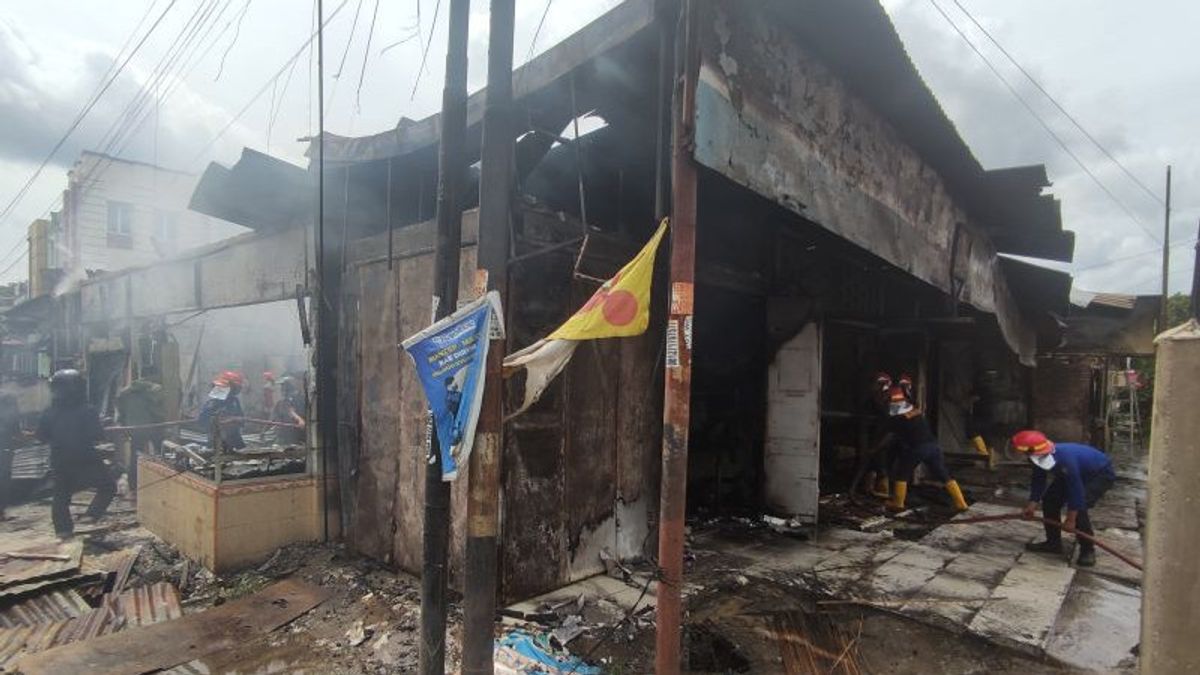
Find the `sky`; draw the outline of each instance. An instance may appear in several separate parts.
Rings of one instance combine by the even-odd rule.
[[[1173,165],[1172,292],[1190,287],[1194,240],[1200,215],[1200,139],[1195,131],[1200,115],[1200,59],[1190,57],[1191,27],[1200,24],[1200,3],[1189,0],[1150,0],[1140,3],[1100,0],[883,0],[915,64],[985,169],[1045,162],[1053,185],[1049,190],[1062,200],[1065,227],[1076,232],[1075,263],[1059,267],[1076,271],[1076,287],[1114,292],[1155,293],[1159,291],[1161,242],[1165,167]],[[211,160],[231,165],[245,145],[304,165],[302,138],[316,130],[316,54],[305,48],[314,26],[314,4],[306,0],[10,0],[0,5],[0,210],[20,191],[116,64],[125,66],[0,225],[0,281],[24,278],[23,245],[27,224],[54,208],[70,167],[83,149],[96,149],[199,174]],[[324,0],[326,129],[342,135],[364,135],[392,128],[401,117],[418,119],[436,111],[441,100],[448,0]],[[540,53],[615,5],[618,0],[517,0],[516,64]],[[960,4],[1117,160],[1152,193],[1147,194],[1049,102],[970,21]],[[487,1],[474,0],[470,28],[470,89],[482,87],[486,76]],[[1060,137],[1068,153],[1004,86],[934,7],[936,1]],[[156,66],[179,44],[194,46],[156,83]],[[1105,186],[1099,188],[1071,153]],[[544,12],[546,18],[535,43],[532,39]],[[148,34],[132,57],[125,57]]]

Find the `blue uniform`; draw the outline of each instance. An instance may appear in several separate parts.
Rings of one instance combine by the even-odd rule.
[[[1083,444],[1065,443],[1056,443],[1054,453],[1055,465],[1050,472],[1035,466],[1030,493],[1030,502],[1040,502],[1045,494],[1048,474],[1055,473],[1055,481],[1065,481],[1066,502],[1069,510],[1081,511],[1087,508],[1088,504],[1086,485],[1098,479],[1103,478],[1110,482],[1116,479],[1110,458],[1098,449]]]
[[[1077,513],[1076,527],[1079,531],[1090,535],[1094,533],[1087,509],[1096,503],[1112,485],[1116,478],[1110,458],[1095,448],[1083,444],[1057,443],[1054,452],[1055,464],[1049,472],[1035,465],[1030,494],[1030,502],[1041,501],[1045,518],[1058,523],[1064,503],[1069,510]],[[1061,531],[1048,523],[1044,526],[1048,543],[1058,545],[1061,540]],[[1094,551],[1094,544],[1086,539],[1079,542],[1081,554]],[[1047,476],[1054,473],[1054,481],[1047,488]]]

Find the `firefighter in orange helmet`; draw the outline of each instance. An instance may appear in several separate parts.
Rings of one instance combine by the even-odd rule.
[[[1026,455],[1034,465],[1029,501],[1024,510],[1025,517],[1033,517],[1040,502],[1046,520],[1058,522],[1064,505],[1068,511],[1061,529],[1049,524],[1045,525],[1046,541],[1028,544],[1027,549],[1036,552],[1062,554],[1061,531],[1094,534],[1087,509],[1096,503],[1117,479],[1110,458],[1098,449],[1083,444],[1054,443],[1038,430],[1023,430],[1013,436],[1012,445],[1019,452]],[[1080,537],[1077,565],[1084,567],[1095,566],[1095,544]],[[1047,488],[1047,479],[1052,476],[1053,480]]]
[[[889,511],[897,512],[904,510],[908,484],[917,465],[922,463],[934,480],[943,482],[956,510],[963,511],[969,509],[958,482],[951,478],[946,468],[940,447],[927,419],[921,410],[914,405],[904,388],[898,385],[890,388],[888,395],[888,429],[896,444],[896,458],[892,466],[892,485],[891,496],[886,505]]]

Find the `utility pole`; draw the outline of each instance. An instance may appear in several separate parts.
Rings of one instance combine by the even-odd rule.
[[[1161,290],[1162,296],[1160,310],[1160,316],[1158,332],[1162,332],[1171,327],[1167,325],[1168,320],[1167,305],[1169,294],[1168,282],[1169,274],[1170,233],[1171,197],[1171,166],[1168,164],[1166,172],[1165,211],[1164,214],[1164,232],[1162,246],[1162,269]]]
[[[494,650],[494,620],[497,595],[500,465],[503,443],[503,389],[502,366],[506,347],[504,339],[492,339],[489,345],[485,374],[485,387],[475,441],[469,461],[467,532],[465,559],[463,674],[493,674]],[[481,155],[478,266],[486,276],[487,290],[495,290],[506,300],[515,135],[514,131],[512,70],[515,20],[515,0],[492,0],[490,7],[486,101],[484,110]]]
[[[1190,296],[1190,305],[1191,317],[1200,321],[1200,224],[1198,224],[1197,241],[1194,247],[1194,262],[1193,275]]]
[[[657,586],[656,650],[656,672],[660,675],[675,675],[681,672],[682,583],[690,411],[693,309],[697,212],[697,171],[691,155],[694,139],[695,88],[698,80],[698,36],[696,30],[696,9],[694,0],[682,0],[681,21],[676,33],[675,76],[672,111],[672,205],[670,273],[671,287],[665,350],[664,414],[658,556],[661,570]]]
[[[436,242],[434,256],[434,288],[432,300],[434,320],[444,318],[455,311],[458,296],[462,219],[462,191],[467,170],[465,154],[468,54],[469,0],[450,0],[448,45],[441,117],[442,126],[439,142]],[[427,449],[434,460],[426,463],[424,506],[422,581],[421,592],[421,642],[419,648],[419,668],[422,675],[441,675],[445,673],[448,565],[450,529],[450,483],[443,480],[436,428],[430,420],[430,445]]]

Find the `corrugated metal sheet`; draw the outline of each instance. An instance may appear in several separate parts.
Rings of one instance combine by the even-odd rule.
[[[11,478],[15,480],[39,480],[46,477],[50,470],[49,458],[51,453],[48,445],[39,445],[15,449],[13,453],[13,457]]]
[[[68,620],[6,629],[0,629],[0,670],[5,669],[23,655],[40,652],[55,647],[112,633],[123,627],[124,621],[110,604],[105,604],[82,615]]]
[[[118,615],[122,617],[126,626],[145,626],[183,617],[178,591],[170,582],[159,582],[152,585],[128,589],[117,597],[115,603]]]
[[[45,544],[31,547],[15,552],[10,556],[0,555],[0,587],[6,588],[27,582],[69,574],[78,570],[82,561],[83,543],[78,541]],[[45,560],[21,558],[19,554],[64,556],[67,560]]]
[[[0,628],[14,628],[20,626],[30,626],[68,620],[84,615],[92,609],[78,592],[67,590],[52,590],[42,594],[19,601],[0,611]]]
[[[1122,309],[1133,309],[1137,300],[1137,296],[1124,294],[1110,293],[1097,293],[1092,299],[1089,305],[1099,305]]]

